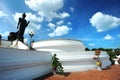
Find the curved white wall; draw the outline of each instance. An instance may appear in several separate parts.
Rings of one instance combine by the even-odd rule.
[[[48,51],[52,53],[53,54],[57,54],[57,57],[61,59],[60,60],[64,68],[64,70],[65,72],[78,71],[86,70],[97,69],[97,67],[95,61],[94,59],[93,61],[93,58],[95,55],[94,56],[95,52],[93,51],[85,51],[85,47],[82,42],[78,41],[79,40],[63,39],[52,39],[54,40],[49,40],[41,41],[33,43],[33,48],[37,50],[38,51]],[[111,65],[111,62],[109,61],[109,57],[107,53],[103,51],[102,50],[101,55],[102,67],[102,68],[106,68],[104,67]]]
[[[40,52],[35,51],[15,49],[0,48],[0,80],[31,80],[37,77],[47,74],[47,73],[51,72],[50,59],[51,61],[51,54],[52,53],[48,52],[43,51],[45,52],[38,51]]]
[[[34,48],[39,51],[85,51],[85,47],[82,42],[78,41],[79,40],[65,39],[54,39],[52,40],[47,40],[36,42],[33,43],[33,48]]]
[[[94,59],[93,58],[95,55],[94,56],[95,52],[96,51],[82,51],[80,52],[54,52],[51,54],[57,54],[57,56],[60,60],[63,66],[65,72],[72,72],[77,71],[90,70],[97,69],[97,66]],[[101,51],[101,55],[100,56],[102,63],[102,68],[106,68],[107,66],[111,65],[111,62],[109,60],[109,56],[105,51]]]

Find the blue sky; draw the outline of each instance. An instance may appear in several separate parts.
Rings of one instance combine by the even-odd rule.
[[[27,15],[26,20],[29,20],[30,22],[29,26],[26,29],[24,37],[25,41],[25,42],[29,42],[30,36],[29,38],[29,33],[30,31],[34,31],[34,40],[36,41],[48,39],[64,38],[71,39],[76,39],[82,41],[86,47],[91,48],[89,49],[102,47],[105,48],[120,48],[120,0],[1,0],[0,3],[0,34],[2,35],[3,39],[7,39],[7,35],[11,32],[17,32],[17,26],[18,18],[22,16],[21,15],[24,11]]]

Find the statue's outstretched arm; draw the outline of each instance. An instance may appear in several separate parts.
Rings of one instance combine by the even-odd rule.
[[[26,27],[27,27],[30,22],[31,21],[28,21]]]

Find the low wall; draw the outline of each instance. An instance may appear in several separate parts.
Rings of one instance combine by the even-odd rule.
[[[20,41],[17,42],[17,40],[13,41],[13,42],[5,40],[1,40],[1,42],[0,47],[9,48],[13,48],[20,49],[29,50],[29,47]],[[17,43],[17,44],[16,45],[16,43]]]
[[[97,69],[97,66],[94,59],[93,58],[95,55],[94,56],[95,52],[93,51],[82,51],[80,52],[52,52],[52,54],[57,54],[57,56],[60,60],[63,66],[65,72],[72,72],[79,71],[90,70]],[[100,56],[102,63],[102,68],[106,68],[107,66],[111,65],[111,63],[109,59],[109,55],[104,51],[101,51],[101,55]]]
[[[64,52],[66,51],[49,52],[43,51],[45,52],[39,51],[22,50],[18,49],[2,48],[0,48],[0,80],[31,80],[35,78],[39,77],[48,73],[51,72],[51,65],[50,67],[51,61],[51,57],[53,54],[57,54],[57,56],[60,60],[64,69],[64,72],[72,72],[79,71],[90,70],[97,69],[97,67],[93,58],[95,53],[94,51],[84,51]],[[107,53],[103,51],[101,51],[101,55],[100,56],[102,63],[102,68],[106,68],[104,67],[111,65],[111,62],[109,61],[109,57]]]
[[[4,48],[0,48],[0,80],[31,80],[35,78],[46,74],[50,72],[51,72],[50,59],[51,61],[51,53],[47,52],[43,52],[39,51],[40,52],[34,51],[23,50]]]

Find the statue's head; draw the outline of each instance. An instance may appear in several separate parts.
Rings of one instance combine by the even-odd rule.
[[[25,18],[26,16],[25,12],[24,14],[23,12],[22,17]]]

